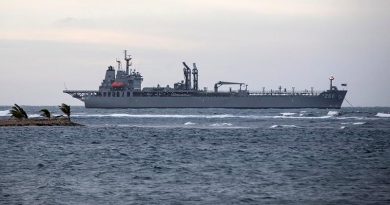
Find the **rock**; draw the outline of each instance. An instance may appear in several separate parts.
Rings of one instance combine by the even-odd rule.
[[[66,118],[50,119],[35,118],[32,118],[28,119],[12,119],[0,120],[0,126],[83,126],[83,125],[70,121]]]

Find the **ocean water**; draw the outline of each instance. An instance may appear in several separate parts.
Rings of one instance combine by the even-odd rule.
[[[72,107],[72,120],[87,126],[84,127],[0,127],[0,204],[390,204],[390,108],[344,108],[340,110],[298,109],[281,110],[277,109],[254,110],[220,109],[88,109],[81,107]],[[38,111],[44,107],[25,107],[31,118],[38,115]],[[0,118],[8,118],[8,107],[0,107]],[[46,107],[57,115],[61,114],[56,107]]]

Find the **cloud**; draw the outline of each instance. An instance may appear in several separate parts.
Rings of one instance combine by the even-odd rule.
[[[164,49],[167,50],[179,50],[196,49],[203,45],[192,41],[186,41],[181,39],[162,36],[131,32],[125,32],[96,29],[66,28],[57,28],[55,29],[27,30],[20,29],[11,31],[4,31],[0,32],[0,39],[2,40],[37,41],[53,41],[58,42],[81,43],[85,43],[105,45],[123,46],[128,45],[135,48]]]
[[[207,9],[212,9],[218,11],[238,12],[243,13],[256,13],[262,15],[293,17],[297,17],[308,16],[315,17],[332,16],[337,14],[341,14],[341,9],[333,4],[316,1],[309,1],[301,0],[297,1],[275,0],[271,1],[257,0],[242,0],[238,1],[234,0],[215,0],[211,1],[205,0],[199,0],[197,1],[191,1],[191,4],[198,8]]]

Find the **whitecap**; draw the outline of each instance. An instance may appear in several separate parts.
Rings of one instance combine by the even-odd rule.
[[[326,119],[331,117],[333,116],[329,116],[328,115],[324,116],[317,116],[319,117],[311,116],[313,117],[309,116],[274,116],[271,118],[280,118],[284,119],[282,118],[293,119]]]
[[[191,121],[184,123],[184,125],[195,125],[197,123],[189,122]]]
[[[326,114],[329,116],[338,116],[341,114],[337,111],[330,111]]]
[[[213,123],[215,124],[211,124],[211,126],[219,127],[226,126],[232,126],[232,123]]]
[[[281,125],[282,127],[287,128],[300,128],[298,126],[294,125]]]
[[[347,119],[362,120],[366,118],[363,117],[338,117],[335,119],[343,120]]]
[[[38,114],[28,114],[29,119],[30,118],[33,118],[42,117]]]
[[[9,110],[2,110],[4,111],[0,111],[0,117],[3,116],[10,116]]]
[[[353,125],[362,125],[366,123],[367,122],[357,122],[353,123]]]
[[[273,125],[269,127],[272,128],[281,128],[279,127],[284,128],[300,128],[298,126],[294,125]]]
[[[341,126],[340,129],[345,129],[346,127],[345,126]]]
[[[165,114],[136,114],[118,113],[114,113],[112,114],[77,114],[72,116],[74,117],[78,117],[82,118],[87,117],[115,117],[122,118],[126,117],[131,118],[229,118],[240,117],[226,114],[218,115],[183,115],[171,114],[173,115]]]
[[[385,118],[390,117],[390,113],[378,113],[374,116],[379,117],[387,117]]]
[[[296,114],[297,113],[286,112],[284,113],[279,113],[283,116],[292,116]]]

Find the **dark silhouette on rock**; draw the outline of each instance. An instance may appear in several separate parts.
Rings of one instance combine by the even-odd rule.
[[[70,106],[64,103],[62,103],[59,107],[62,112],[67,116],[69,121],[70,121],[70,118],[71,110]]]
[[[24,110],[24,109],[19,106],[20,105],[14,104],[9,112],[10,112],[11,116],[12,117],[20,120],[21,119],[28,119],[28,115],[27,114]]]
[[[46,109],[42,109],[40,110],[41,114],[40,116],[44,117],[50,120],[51,119],[51,115],[50,111],[49,111]]]

